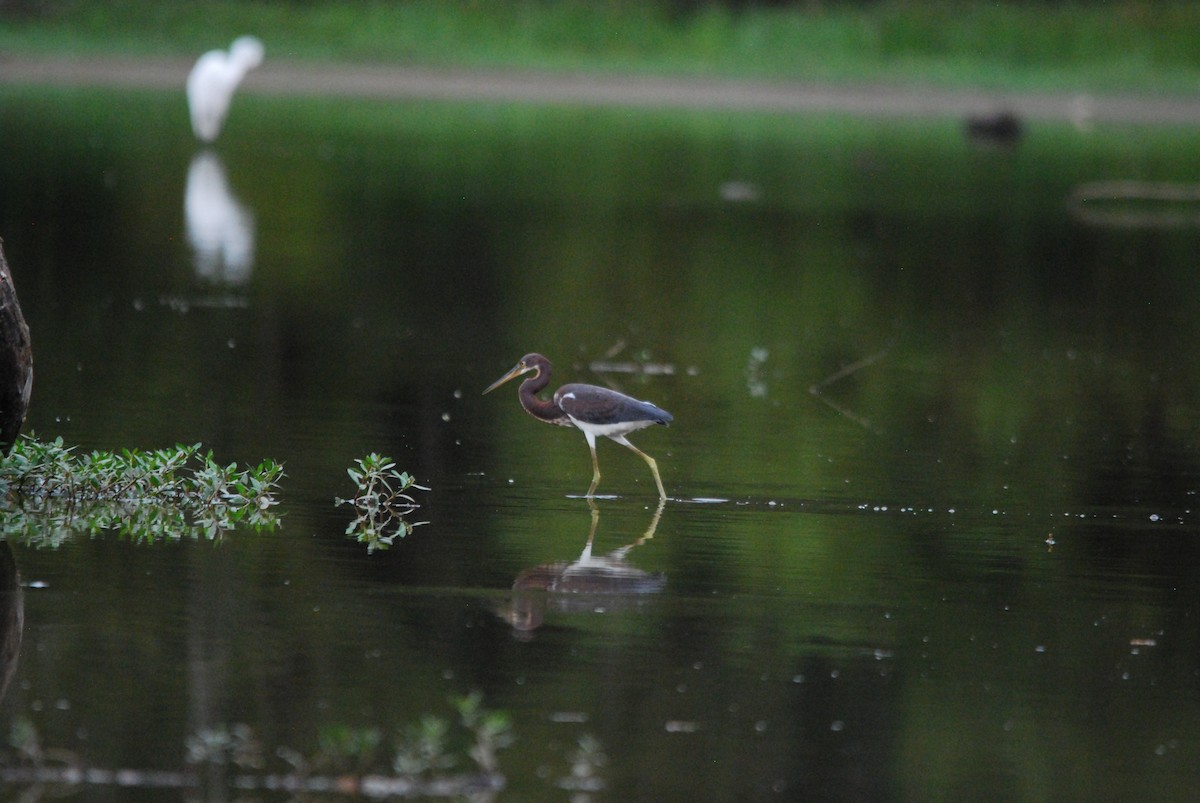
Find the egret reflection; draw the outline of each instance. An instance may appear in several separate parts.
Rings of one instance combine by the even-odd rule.
[[[202,150],[194,157],[188,172],[184,203],[188,242],[194,251],[195,272],[198,278],[228,285],[243,285],[250,277],[253,268],[255,247],[255,224],[252,211],[238,200],[229,188],[224,167],[219,157],[211,150]]]
[[[627,558],[630,551],[653,538],[664,509],[665,501],[660,501],[645,532],[636,540],[602,556],[593,555],[593,543],[600,517],[599,508],[590,499],[591,523],[586,543],[581,555],[575,561],[560,561],[536,566],[522,571],[514,581],[511,604],[502,607],[500,614],[519,633],[530,633],[542,625],[547,610],[565,613],[581,613],[637,607],[646,595],[659,593],[666,587],[666,576],[661,572],[648,572],[630,564]]]

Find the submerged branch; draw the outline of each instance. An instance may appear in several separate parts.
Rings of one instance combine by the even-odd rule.
[[[874,430],[869,419],[858,415],[848,408],[824,395],[823,390],[834,383],[851,375],[875,363],[887,355],[891,348],[891,343],[879,351],[845,366],[824,379],[810,386],[809,393],[830,407],[836,412],[853,421],[868,430]]]

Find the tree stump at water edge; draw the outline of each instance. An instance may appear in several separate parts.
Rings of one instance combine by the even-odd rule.
[[[0,241],[0,448],[5,454],[10,450],[19,434],[28,410],[33,376],[30,333],[19,303],[9,267],[3,253],[2,241]]]

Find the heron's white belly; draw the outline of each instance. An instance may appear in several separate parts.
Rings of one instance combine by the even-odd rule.
[[[619,436],[653,425],[653,421],[620,422],[609,424],[594,424],[581,421],[572,416],[568,416],[575,426],[581,430],[596,436]]]

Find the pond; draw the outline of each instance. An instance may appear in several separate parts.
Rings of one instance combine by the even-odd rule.
[[[1154,189],[1200,181],[1195,133],[1182,127],[1029,122],[1016,144],[969,142],[960,121],[241,95],[216,147],[196,147],[180,92],[6,88],[0,91],[0,233],[33,337],[36,379],[26,430],[92,451],[202,442],[221,462],[283,462],[277,529],[237,529],[217,539],[79,533],[52,543],[13,537],[8,577],[25,615],[19,656],[0,713],[4,766],[51,764],[140,771],[137,800],[178,798],[146,780],[195,768],[197,741],[223,742],[206,771],[327,776],[402,772],[393,747],[443,723],[459,741],[457,699],[508,715],[510,744],[496,737],[502,800],[737,800],[1186,799],[1200,782],[1200,355],[1200,212],[1186,191],[1161,200]],[[598,444],[601,496],[589,505],[590,459],[581,433],[542,425],[521,411],[513,385],[480,393],[531,350],[554,361],[554,379],[610,386],[670,410],[675,422],[630,439],[656,460],[669,498],[662,507],[645,462],[607,439]],[[348,535],[349,468],[371,451],[389,455],[421,485],[411,533],[373,551]],[[263,759],[249,769],[230,763],[238,740],[259,744]],[[75,791],[89,800],[134,794],[113,781]],[[208,776],[209,800],[237,796]],[[462,749],[448,775],[472,769]]]

